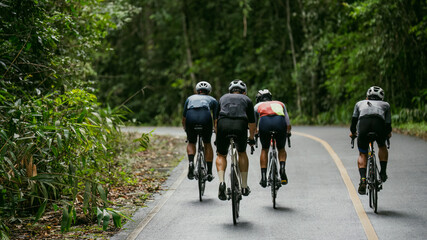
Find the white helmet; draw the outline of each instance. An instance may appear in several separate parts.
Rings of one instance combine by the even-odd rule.
[[[196,92],[199,92],[201,90],[206,90],[208,94],[209,93],[210,93],[212,89],[211,85],[207,82],[206,81],[202,81],[198,83],[197,82],[196,88]]]
[[[270,101],[272,100],[272,96],[271,92],[267,89],[262,89],[264,90],[259,90],[256,96],[256,102],[258,103],[264,101]]]
[[[232,91],[232,90],[237,88],[238,89],[243,90],[241,91],[246,92],[247,88],[246,89],[246,85],[242,80],[236,79],[231,82],[230,82],[228,90],[229,89],[230,94]]]
[[[373,86],[369,88],[366,94],[368,99],[377,100],[383,100],[385,95],[383,89],[377,86]]]

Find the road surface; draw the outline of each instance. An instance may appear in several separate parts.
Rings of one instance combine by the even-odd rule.
[[[198,198],[197,182],[186,179],[187,161],[182,161],[173,172],[168,182],[168,189],[147,207],[135,215],[136,221],[126,224],[124,230],[111,239],[263,239],[427,239],[427,142],[416,138],[397,134],[393,135],[389,152],[388,179],[379,193],[378,215],[368,205],[368,196],[361,196],[357,194],[359,179],[356,161],[358,153],[356,149],[351,149],[348,129],[339,127],[313,127],[295,126],[291,137],[292,147],[288,150],[287,172],[289,183],[278,191],[277,209],[273,209],[269,188],[264,189],[259,184],[260,175],[259,158],[260,150],[249,156],[250,164],[248,184],[253,192],[248,197],[244,197],[241,203],[241,214],[237,225],[233,225],[231,209],[231,201],[220,201],[217,196],[219,182],[214,168],[215,179],[207,185],[202,203]],[[153,133],[185,136],[183,129],[170,127],[157,127]],[[153,129],[144,127],[126,130],[147,132]]]

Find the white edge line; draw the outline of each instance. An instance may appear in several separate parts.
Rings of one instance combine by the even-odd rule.
[[[186,171],[182,171],[182,173],[179,177],[168,190],[167,190],[162,198],[157,204],[148,214],[138,225],[128,236],[126,239],[128,240],[132,240],[136,239],[141,232],[142,232],[146,225],[150,222],[172,195],[183,180],[186,176]]]

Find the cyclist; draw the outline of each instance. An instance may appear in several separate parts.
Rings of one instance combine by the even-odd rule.
[[[194,179],[194,159],[196,151],[197,133],[193,128],[197,125],[202,125],[203,127],[202,137],[205,147],[205,153],[208,170],[207,180],[210,182],[213,178],[212,172],[213,152],[211,141],[213,125],[213,120],[217,120],[217,115],[218,103],[216,99],[208,95],[212,89],[211,85],[205,81],[201,81],[195,86],[196,93],[188,98],[185,103],[182,121],[182,125],[187,135],[188,144],[187,147],[187,151],[189,163],[187,179]],[[213,117],[210,115],[212,110]]]
[[[236,79],[229,84],[229,93],[222,96],[219,101],[218,119],[215,125],[217,135],[216,136],[217,153],[216,166],[220,183],[218,196],[220,200],[226,200],[226,186],[224,178],[227,162],[226,156],[228,155],[229,141],[226,136],[230,134],[236,135],[236,147],[238,152],[239,166],[242,178],[242,194],[247,197],[251,191],[247,184],[248,170],[249,166],[248,157],[246,153],[246,145],[248,141],[248,134],[247,130],[249,126],[249,143],[252,147],[255,143],[254,136],[256,128],[252,101],[246,95],[247,90],[246,85],[242,80]]]
[[[260,185],[265,188],[267,185],[267,176],[266,178],[268,155],[271,138],[270,131],[276,131],[276,146],[277,146],[280,164],[280,173],[282,185],[286,185],[288,181],[285,169],[287,154],[285,149],[286,137],[291,135],[291,125],[285,104],[279,101],[273,101],[271,92],[267,89],[257,91],[256,100],[257,103],[254,108],[255,109],[259,135],[262,147],[260,158],[261,174],[261,178]]]
[[[367,156],[369,142],[367,136],[368,132],[375,132],[378,136],[376,140],[379,150],[378,154],[380,161],[381,168],[380,173],[380,178],[383,183],[387,180],[387,176],[386,171],[388,159],[388,151],[385,145],[386,139],[391,137],[391,133],[392,129],[391,124],[391,115],[389,103],[383,101],[384,97],[384,90],[377,86],[371,86],[367,92],[367,99],[357,102],[354,108],[350,130],[350,137],[354,138],[357,137],[357,143],[359,151],[358,165],[360,176],[360,182],[358,190],[359,194],[363,195],[366,194],[366,178]],[[356,126],[358,125],[357,133],[356,132]]]

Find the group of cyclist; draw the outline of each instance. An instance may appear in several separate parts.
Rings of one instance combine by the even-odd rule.
[[[247,144],[253,146],[255,143],[254,135],[258,132],[263,150],[260,157],[261,173],[261,178],[260,185],[266,188],[266,180],[267,156],[270,143],[270,139],[269,131],[275,131],[278,133],[277,138],[277,143],[281,165],[280,171],[282,179],[282,184],[287,184],[288,180],[285,171],[286,152],[284,148],[286,140],[286,136],[290,135],[291,127],[285,105],[281,102],[277,101],[272,101],[272,94],[266,89],[258,91],[256,98],[257,103],[254,108],[252,100],[247,95],[247,88],[245,83],[241,80],[235,79],[229,85],[229,93],[225,94],[217,101],[209,95],[212,90],[211,85],[206,81],[199,82],[196,86],[196,93],[188,98],[184,105],[182,124],[187,134],[188,145],[187,146],[187,152],[189,161],[188,174],[188,179],[194,179],[194,164],[195,146],[197,138],[197,133],[194,129],[194,125],[202,125],[203,129],[202,138],[205,145],[206,156],[206,160],[208,167],[208,173],[207,180],[212,181],[213,152],[211,142],[212,126],[216,134],[216,144],[217,150],[216,167],[220,183],[219,186],[218,197],[221,201],[227,199],[226,193],[225,174],[229,144],[227,136],[232,135],[236,136],[235,140],[239,161],[239,166],[242,178],[242,196],[248,196],[251,192],[247,183],[249,163],[246,151]]]
[[[242,179],[242,196],[248,196],[251,191],[247,183],[249,163],[246,151],[247,143],[252,147],[255,143],[254,136],[258,134],[262,148],[260,158],[261,177],[260,184],[264,189],[267,185],[267,159],[271,138],[270,132],[274,130],[279,155],[280,167],[280,174],[282,185],[286,185],[288,181],[285,168],[287,156],[285,146],[287,137],[291,135],[291,125],[285,104],[279,101],[275,101],[270,91],[266,89],[259,90],[256,95],[256,106],[247,95],[247,85],[241,80],[237,79],[230,82],[228,89],[229,93],[223,95],[218,101],[209,95],[213,89],[207,81],[198,82],[195,88],[196,92],[185,101],[182,122],[183,127],[186,132],[188,141],[187,150],[189,163],[187,179],[194,179],[194,159],[196,151],[197,133],[194,128],[197,124],[203,126],[202,139],[205,146],[205,153],[208,170],[207,181],[211,181],[215,178],[212,174],[213,158],[213,150],[211,142],[213,128],[216,134],[216,144],[217,152],[216,165],[219,181],[218,199],[226,200],[225,172],[227,164],[227,155],[230,142],[226,137],[232,135],[236,136],[235,142],[238,153],[239,163]],[[384,101],[384,92],[380,87],[374,86],[367,91],[366,100],[359,101],[355,106],[350,129],[350,137],[358,137],[357,141],[359,150],[358,164],[360,176],[359,194],[366,194],[366,172],[368,141],[367,132],[376,132],[378,136],[379,154],[381,168],[380,177],[383,182],[387,180],[386,171],[388,156],[385,140],[391,136],[391,122],[390,105]]]

